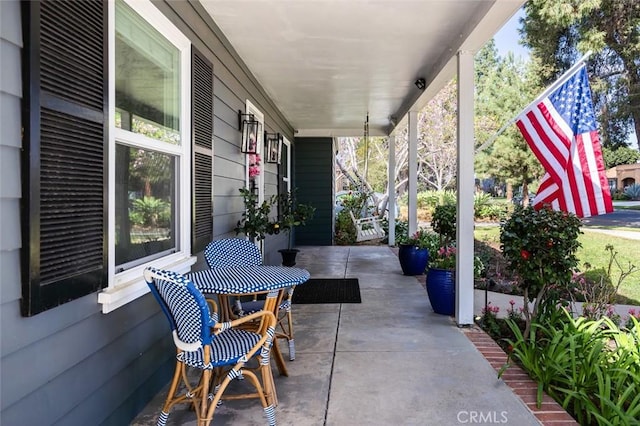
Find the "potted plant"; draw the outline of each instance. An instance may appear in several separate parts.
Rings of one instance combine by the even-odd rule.
[[[412,235],[399,238],[399,249],[398,256],[402,270],[404,275],[419,275],[423,274],[428,264],[429,256],[429,251],[437,247],[438,235],[424,228],[420,228]]]
[[[450,245],[456,238],[456,231],[457,209],[456,205],[452,204],[436,205],[432,218],[431,224],[433,231],[439,235],[439,246],[442,247]]]
[[[434,312],[445,315],[453,315],[455,311],[455,283],[456,251],[455,241],[456,237],[456,221],[457,215],[456,206],[452,204],[436,205],[432,219],[432,227],[438,235],[439,247],[432,254],[426,279],[426,285],[428,296]],[[480,277],[485,267],[479,257],[474,256],[474,277]]]
[[[252,242],[258,242],[264,239],[266,234],[270,234],[274,232],[274,227],[269,217],[272,203],[269,201],[263,201],[260,205],[258,202],[258,195],[247,188],[240,188],[239,190],[243,198],[245,209],[242,215],[242,219],[238,221],[235,231],[237,235],[241,233],[249,237]]]
[[[433,253],[427,273],[426,282],[426,286],[428,297],[434,312],[445,315],[453,315],[455,312],[455,278],[456,256],[456,249],[454,245],[440,247]]]
[[[298,203],[295,195],[296,189],[287,193],[279,195],[276,199],[278,204],[279,212],[278,220],[272,225],[275,233],[282,231],[287,234],[287,248],[279,250],[283,259],[282,265],[286,266],[294,266],[296,257],[299,250],[293,248],[293,228],[304,225],[313,218],[315,211],[315,207],[307,204]]]

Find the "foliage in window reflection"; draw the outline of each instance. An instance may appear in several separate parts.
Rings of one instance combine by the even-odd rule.
[[[145,121],[139,117],[132,117],[132,131],[136,133],[144,135],[151,138],[175,145],[179,145],[180,141],[180,136],[178,132],[174,130],[149,121]]]
[[[133,207],[130,215],[130,220],[133,225],[145,227],[169,227],[171,210],[170,208],[170,204],[158,198],[143,196],[145,197],[133,201]]]
[[[151,190],[152,184],[170,181],[172,171],[170,163],[172,158],[165,154],[152,151],[147,151],[140,149],[131,157],[129,171],[132,178],[138,179],[144,183],[144,196],[148,197],[152,196]]]

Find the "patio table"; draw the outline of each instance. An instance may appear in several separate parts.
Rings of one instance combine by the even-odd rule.
[[[200,291],[206,294],[215,294],[220,298],[223,320],[225,320],[225,309],[229,306],[227,298],[231,296],[239,296],[260,293],[267,293],[263,309],[273,312],[277,319],[278,311],[285,289],[291,286],[303,284],[311,277],[308,271],[300,268],[279,266],[261,265],[253,266],[241,266],[213,268],[189,273],[188,277]],[[288,372],[277,343],[275,340],[272,348],[280,375],[288,376]],[[275,402],[277,405],[277,398],[272,380],[269,384]]]

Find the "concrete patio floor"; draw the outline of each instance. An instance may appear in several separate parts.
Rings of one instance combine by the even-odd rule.
[[[537,425],[541,424],[526,406],[503,381],[498,379],[494,369],[451,318],[433,313],[424,288],[415,277],[403,276],[395,253],[387,246],[357,246],[301,247],[297,266],[308,270],[313,278],[359,278],[362,300],[361,304],[340,304],[294,305],[296,361],[289,361],[285,342],[281,343],[290,377],[280,377],[274,369],[279,404],[275,411],[278,425],[312,426],[327,425],[345,426],[356,425],[441,425],[482,424]],[[265,419],[258,400],[227,401],[216,410],[213,425],[265,425]],[[142,426],[154,425],[167,392],[166,386],[131,425]],[[177,406],[170,414],[168,425],[196,425],[195,414],[182,406]]]

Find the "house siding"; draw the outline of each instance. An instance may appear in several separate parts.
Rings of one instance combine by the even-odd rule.
[[[332,245],[333,225],[333,177],[334,171],[333,140],[329,137],[307,137],[305,138],[296,138],[295,142],[294,161],[295,167],[294,178],[295,184],[298,189],[300,202],[314,206],[316,210],[313,219],[303,227],[295,228],[295,245]]]
[[[54,424],[119,425],[127,424],[169,380],[172,374],[174,349],[166,322],[154,299],[146,295],[108,314],[102,314],[96,292],[31,317],[22,317],[20,311],[21,287],[21,217],[20,213],[21,183],[21,60],[22,38],[20,2],[16,0],[0,0],[0,57],[3,67],[0,77],[0,184],[0,356],[0,424],[9,425],[35,424],[42,425]],[[238,110],[244,110],[247,98],[264,113],[266,129],[270,132],[280,132],[293,141],[293,130],[226,42],[213,22],[198,3],[155,1],[155,5],[190,39],[195,47],[214,64],[214,129],[213,226],[214,238],[235,236],[234,229],[244,207],[238,189],[244,185],[245,168],[244,157],[239,151]],[[277,194],[277,164],[265,164],[265,197]],[[287,245],[281,235],[267,239],[267,263],[279,263],[276,250]],[[204,267],[201,254],[195,269]]]
[[[631,183],[640,183],[640,164],[637,163],[635,164],[618,165],[605,171],[607,178],[612,179],[616,179],[616,189],[621,192],[625,190],[625,185],[629,185],[631,181]]]

